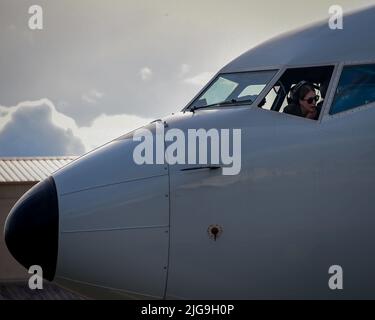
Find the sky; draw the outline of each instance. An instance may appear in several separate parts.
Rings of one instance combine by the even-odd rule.
[[[310,4],[297,0],[276,1],[226,0],[140,0],[136,1],[116,0],[32,0],[0,0],[0,157],[80,155],[150,121],[180,110],[191,100],[219,69],[244,52],[262,42],[279,34],[320,20],[329,19],[328,9],[332,5],[341,5],[345,12],[375,4],[375,0],[338,1],[328,0],[316,0]],[[43,30],[33,30],[29,28],[29,8],[33,5],[39,5],[43,11]]]

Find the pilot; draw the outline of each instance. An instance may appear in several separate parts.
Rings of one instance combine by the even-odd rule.
[[[288,101],[291,103],[285,107],[284,112],[293,115],[315,120],[319,118],[321,107],[317,107],[316,103],[319,101],[319,96],[315,94],[315,89],[313,84],[309,82],[305,81],[301,81],[292,88],[290,94]]]

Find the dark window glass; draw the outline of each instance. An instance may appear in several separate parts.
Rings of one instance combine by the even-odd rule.
[[[348,66],[343,69],[341,76],[330,111],[330,114],[334,114],[348,110],[371,103],[375,101],[375,65],[358,65],[356,66]]]

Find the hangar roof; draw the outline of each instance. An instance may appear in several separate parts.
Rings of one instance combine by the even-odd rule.
[[[65,156],[63,157],[14,157],[0,158],[0,183],[15,182],[37,182],[42,180],[46,178],[59,169],[78,157],[70,156]]]

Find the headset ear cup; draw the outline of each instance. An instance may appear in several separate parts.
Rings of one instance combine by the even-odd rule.
[[[287,104],[291,104],[293,101],[291,98],[290,93],[287,97]]]
[[[296,91],[297,86],[295,86],[292,91],[292,96],[291,96],[293,103],[298,103],[298,98],[296,92],[297,94],[297,89]]]
[[[293,93],[294,87],[292,88],[291,89],[287,97],[287,100],[288,104],[294,103],[294,95]]]
[[[293,87],[291,88],[290,93],[290,98],[291,102],[295,103],[297,104],[299,99],[298,94],[299,90],[305,85],[310,83],[309,82],[304,80],[298,83]]]
[[[287,100],[288,104],[296,103],[295,98],[296,98],[295,95],[295,89],[297,85],[295,85],[292,87],[291,88],[287,97]]]
[[[290,93],[290,97],[291,103],[298,103],[298,99],[297,95],[299,88],[299,84],[296,84],[296,85],[292,87]]]

